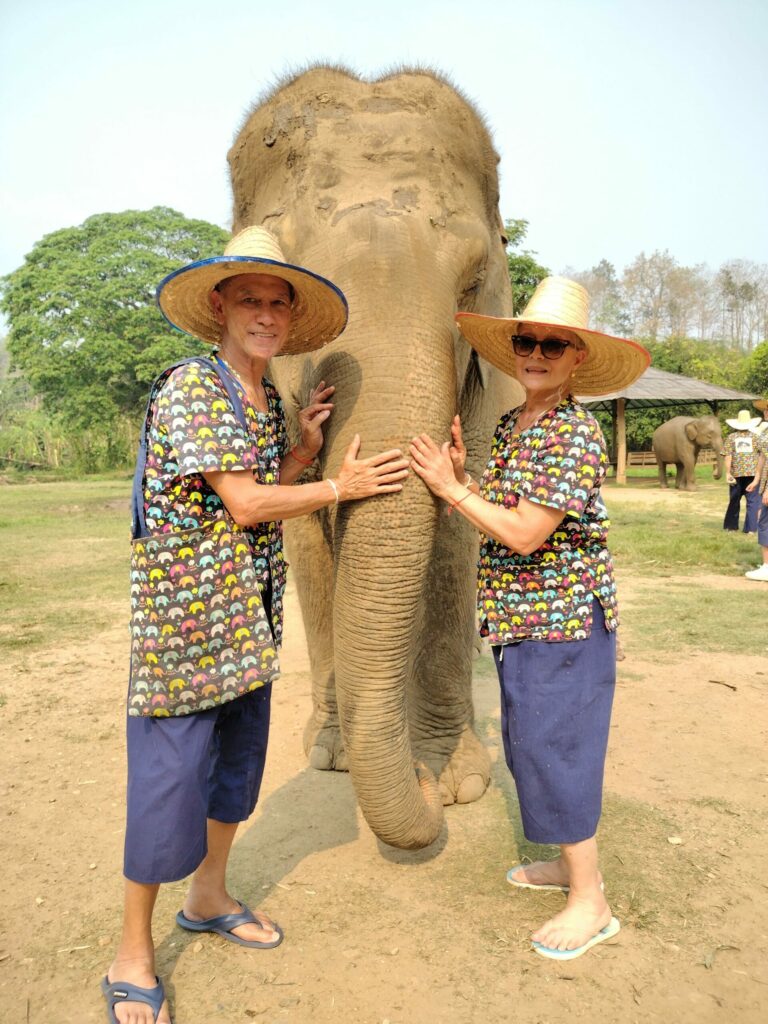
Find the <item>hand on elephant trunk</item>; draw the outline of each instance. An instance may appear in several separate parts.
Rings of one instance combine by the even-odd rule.
[[[361,460],[357,458],[361,443],[359,433],[355,435],[347,450],[340,471],[332,482],[338,491],[338,501],[350,501],[385,493],[402,491],[402,482],[408,474],[408,460],[403,457],[400,449],[392,449]]]
[[[450,442],[445,442],[440,446],[427,434],[422,434],[413,439],[410,445],[411,467],[434,495],[448,501],[450,489],[456,486],[457,482],[463,483],[465,473],[461,474],[461,480],[457,479],[452,456]]]
[[[298,418],[301,436],[297,453],[301,457],[311,460],[318,454],[324,443],[322,425],[329,417],[333,409],[333,403],[328,400],[336,389],[333,385],[326,386],[325,381],[321,381],[310,393],[308,405],[299,411]]]
[[[469,482],[465,467],[467,454],[463,439],[460,417],[457,413],[453,419],[451,425],[451,433],[452,443],[449,448],[449,452],[453,466],[456,481],[461,484],[466,486]]]

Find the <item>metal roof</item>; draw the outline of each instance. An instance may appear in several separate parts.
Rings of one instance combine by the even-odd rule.
[[[624,390],[600,396],[587,396],[578,399],[582,404],[593,409],[610,409],[612,401],[619,398],[625,399],[626,407],[650,408],[674,405],[715,404],[726,402],[750,402],[763,396],[743,392],[707,383],[699,380],[649,367],[637,381]]]

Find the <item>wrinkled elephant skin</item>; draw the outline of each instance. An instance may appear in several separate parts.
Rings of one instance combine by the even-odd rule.
[[[658,467],[660,486],[667,487],[666,466],[673,463],[676,467],[676,489],[692,491],[696,489],[695,474],[695,465],[701,448],[710,448],[718,454],[713,476],[719,480],[723,472],[723,443],[722,430],[718,420],[714,415],[697,418],[685,416],[677,416],[660,425],[653,434],[652,444]]]
[[[308,470],[304,480],[336,473],[353,434],[363,437],[363,456],[407,444],[419,431],[447,441],[452,415],[461,412],[473,476],[482,468],[498,414],[519,400],[519,386],[478,361],[453,327],[457,309],[510,315],[511,297],[498,212],[497,158],[479,115],[448,84],[428,74],[405,72],[370,84],[337,69],[315,68],[283,84],[251,113],[230,150],[235,230],[262,223],[278,235],[287,259],[330,278],[346,293],[350,308],[349,326],[340,338],[315,354],[275,359],[270,370],[286,404],[291,432],[296,437],[296,413],[321,378],[337,386],[318,470]],[[286,524],[287,551],[297,583],[313,673],[313,711],[304,736],[311,765],[350,771],[365,819],[383,841],[401,848],[420,848],[435,841],[443,822],[442,804],[479,798],[489,781],[489,758],[472,727],[471,677],[474,633],[474,574],[478,538],[459,514],[449,518],[414,474],[400,494],[348,504]]]

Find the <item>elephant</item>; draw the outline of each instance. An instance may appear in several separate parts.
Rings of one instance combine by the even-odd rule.
[[[697,418],[685,416],[674,417],[660,425],[653,434],[652,444],[658,467],[660,487],[667,487],[666,465],[672,463],[676,465],[676,488],[691,491],[696,489],[695,476],[695,465],[701,448],[712,448],[718,455],[713,475],[716,480],[721,478],[724,466],[722,428],[716,416],[709,415]]]
[[[461,413],[469,473],[476,477],[485,463],[498,416],[523,398],[521,386],[478,358],[454,327],[457,310],[511,316],[512,300],[498,200],[497,155],[482,117],[439,73],[405,69],[370,82],[341,67],[317,65],[278,84],[247,116],[228,153],[233,195],[233,232],[257,223],[276,233],[287,259],[327,276],[343,290],[349,302],[349,325],[337,340],[315,353],[274,358],[269,371],[283,398],[291,436],[297,437],[297,413],[321,378],[336,387],[320,460],[301,477],[304,481],[336,473],[352,436],[361,435],[364,455],[396,447],[407,453],[410,440],[421,431],[447,441],[453,415]],[[401,491],[285,522],[286,551],[296,582],[311,664],[313,705],[303,742],[313,768],[349,771],[363,815],[380,841],[403,850],[428,847],[442,831],[444,805],[479,799],[490,781],[489,755],[473,730],[471,679],[476,635],[474,589],[478,536],[459,515],[450,517],[413,473]]]

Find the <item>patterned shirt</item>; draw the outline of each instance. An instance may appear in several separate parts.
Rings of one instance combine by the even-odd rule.
[[[607,460],[604,437],[594,416],[569,396],[521,433],[515,433],[515,422],[520,409],[511,410],[501,418],[494,439],[490,458],[481,482],[480,495],[486,500],[513,510],[522,499],[566,512],[563,521],[533,554],[519,555],[488,535],[482,535],[479,563],[478,596],[481,635],[487,636],[492,644],[504,644],[527,638],[550,641],[579,640],[591,635],[593,594],[601,602],[608,631],[615,631],[619,622],[612,562],[605,544],[609,520],[598,491],[606,474]]]
[[[281,461],[287,451],[287,440],[282,403],[274,385],[263,379],[269,411],[262,414],[252,405],[239,381],[235,380],[249,429],[247,436],[237,419],[222,382],[203,364],[189,363],[175,369],[163,384],[154,402],[148,432],[144,498],[147,528],[152,533],[186,530],[223,516],[224,508],[222,500],[202,475],[204,471],[227,471],[250,470],[259,484],[278,484]],[[283,550],[281,521],[253,525],[245,531],[250,544],[255,571],[261,587],[271,586],[272,626],[276,644],[280,643],[282,632],[282,609],[286,572]]]
[[[757,436],[756,441],[758,456],[763,455],[764,461],[761,477],[758,486],[758,493],[763,494],[768,486],[768,429],[765,429]]]
[[[758,439],[756,435],[750,431],[734,431],[727,436],[724,443],[724,454],[731,457],[731,476],[736,477],[753,477],[756,471],[758,456],[757,443]]]

